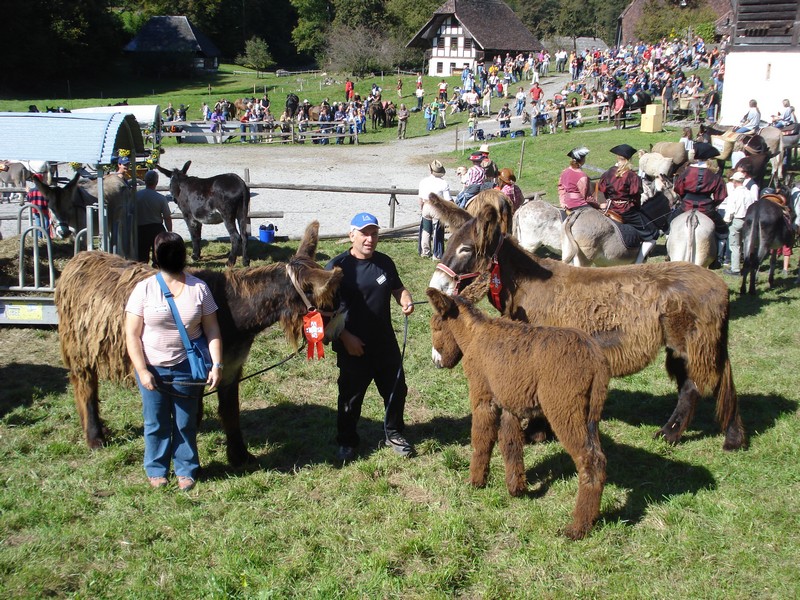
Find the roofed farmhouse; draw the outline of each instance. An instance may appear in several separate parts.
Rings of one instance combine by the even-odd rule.
[[[468,66],[474,70],[477,62],[483,60],[491,60],[494,56],[541,50],[543,46],[530,32],[503,0],[448,0],[435,11],[431,19],[406,46],[425,49],[428,62],[427,74],[433,76],[449,76]]]
[[[218,59],[222,54],[216,45],[184,16],[154,16],[149,19],[135,37],[123,48],[126,52],[146,57],[149,65],[157,64],[174,68],[192,68],[196,70],[215,70],[218,66]]]

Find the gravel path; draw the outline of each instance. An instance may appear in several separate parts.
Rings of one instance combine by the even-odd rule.
[[[233,172],[243,176],[248,168],[251,183],[370,187],[396,187],[400,189],[416,189],[421,178],[428,174],[428,164],[435,155],[456,150],[456,127],[397,142],[353,145],[273,144],[242,144],[233,140],[223,145],[186,144],[169,147],[159,162],[165,168],[182,167],[185,162],[191,160],[190,175],[206,177],[225,172]],[[251,199],[251,211],[284,211],[283,219],[252,219],[252,233],[257,236],[259,225],[271,222],[278,226],[278,236],[299,237],[308,223],[315,219],[320,222],[320,234],[326,236],[346,233],[351,216],[357,212],[366,211],[374,213],[384,227],[389,227],[389,195],[256,189]],[[417,198],[407,195],[397,195],[395,227],[418,223],[419,211]],[[204,240],[228,236],[223,224],[203,227]],[[551,95],[566,82],[565,76],[547,78],[542,85],[547,95]],[[461,187],[455,174],[456,162],[444,160],[451,191]],[[0,226],[4,238],[15,234],[17,222],[4,220]],[[479,123],[486,133],[498,130],[498,122],[491,118]],[[174,221],[174,229],[188,240],[188,231],[181,219]],[[459,126],[458,133],[460,148],[466,135],[466,126]],[[0,204],[0,214],[10,214],[12,206]],[[512,128],[518,128],[519,117],[513,117]],[[467,142],[467,150],[477,147],[477,143]],[[167,179],[162,176],[160,184],[165,184]],[[420,118],[418,113],[411,118]]]

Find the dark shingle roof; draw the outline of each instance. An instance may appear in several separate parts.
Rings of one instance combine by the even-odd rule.
[[[212,57],[220,56],[221,52],[211,40],[189,22],[188,18],[184,16],[154,16],[146,23],[132,41],[125,46],[124,50],[131,52],[151,52],[192,53],[199,56]]]
[[[454,15],[475,41],[478,46],[484,50],[523,51],[540,50],[543,46],[530,32],[506,3],[501,0],[448,0],[438,8],[428,22],[406,46],[411,47],[430,48],[430,42],[435,36],[440,24],[449,16]]]

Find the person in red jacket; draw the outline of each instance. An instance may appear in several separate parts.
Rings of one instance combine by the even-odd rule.
[[[604,195],[607,201],[607,207],[620,215],[624,223],[633,226],[642,241],[642,245],[635,264],[643,263],[647,256],[654,246],[659,236],[659,229],[640,211],[642,187],[641,180],[631,166],[630,159],[636,151],[633,147],[627,144],[620,144],[609,151],[617,157],[617,163],[603,174],[598,184],[598,188]]]

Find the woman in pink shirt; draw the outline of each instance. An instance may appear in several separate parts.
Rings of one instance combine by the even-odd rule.
[[[166,486],[171,461],[181,490],[187,491],[193,489],[199,467],[199,459],[196,440],[199,407],[204,385],[192,384],[192,373],[183,343],[169,304],[155,275],[137,283],[127,302],[125,324],[126,344],[142,398],[143,406],[145,449],[144,466],[151,486],[157,488]],[[185,272],[186,248],[180,234],[162,231],[154,240],[155,261],[170,292],[190,340],[194,341],[202,335],[206,336],[213,365],[206,383],[213,389],[220,384],[222,373],[222,342],[216,313],[218,308],[208,287],[203,281]]]
[[[499,171],[498,180],[502,193],[509,199],[515,212],[524,202],[524,198],[520,188],[516,184],[516,178],[512,169],[504,168]]]
[[[571,150],[567,155],[570,159],[570,165],[561,173],[558,186],[559,202],[562,208],[570,212],[586,206],[591,206],[599,208],[591,193],[589,178],[581,169],[589,152],[587,147],[579,147]]]

